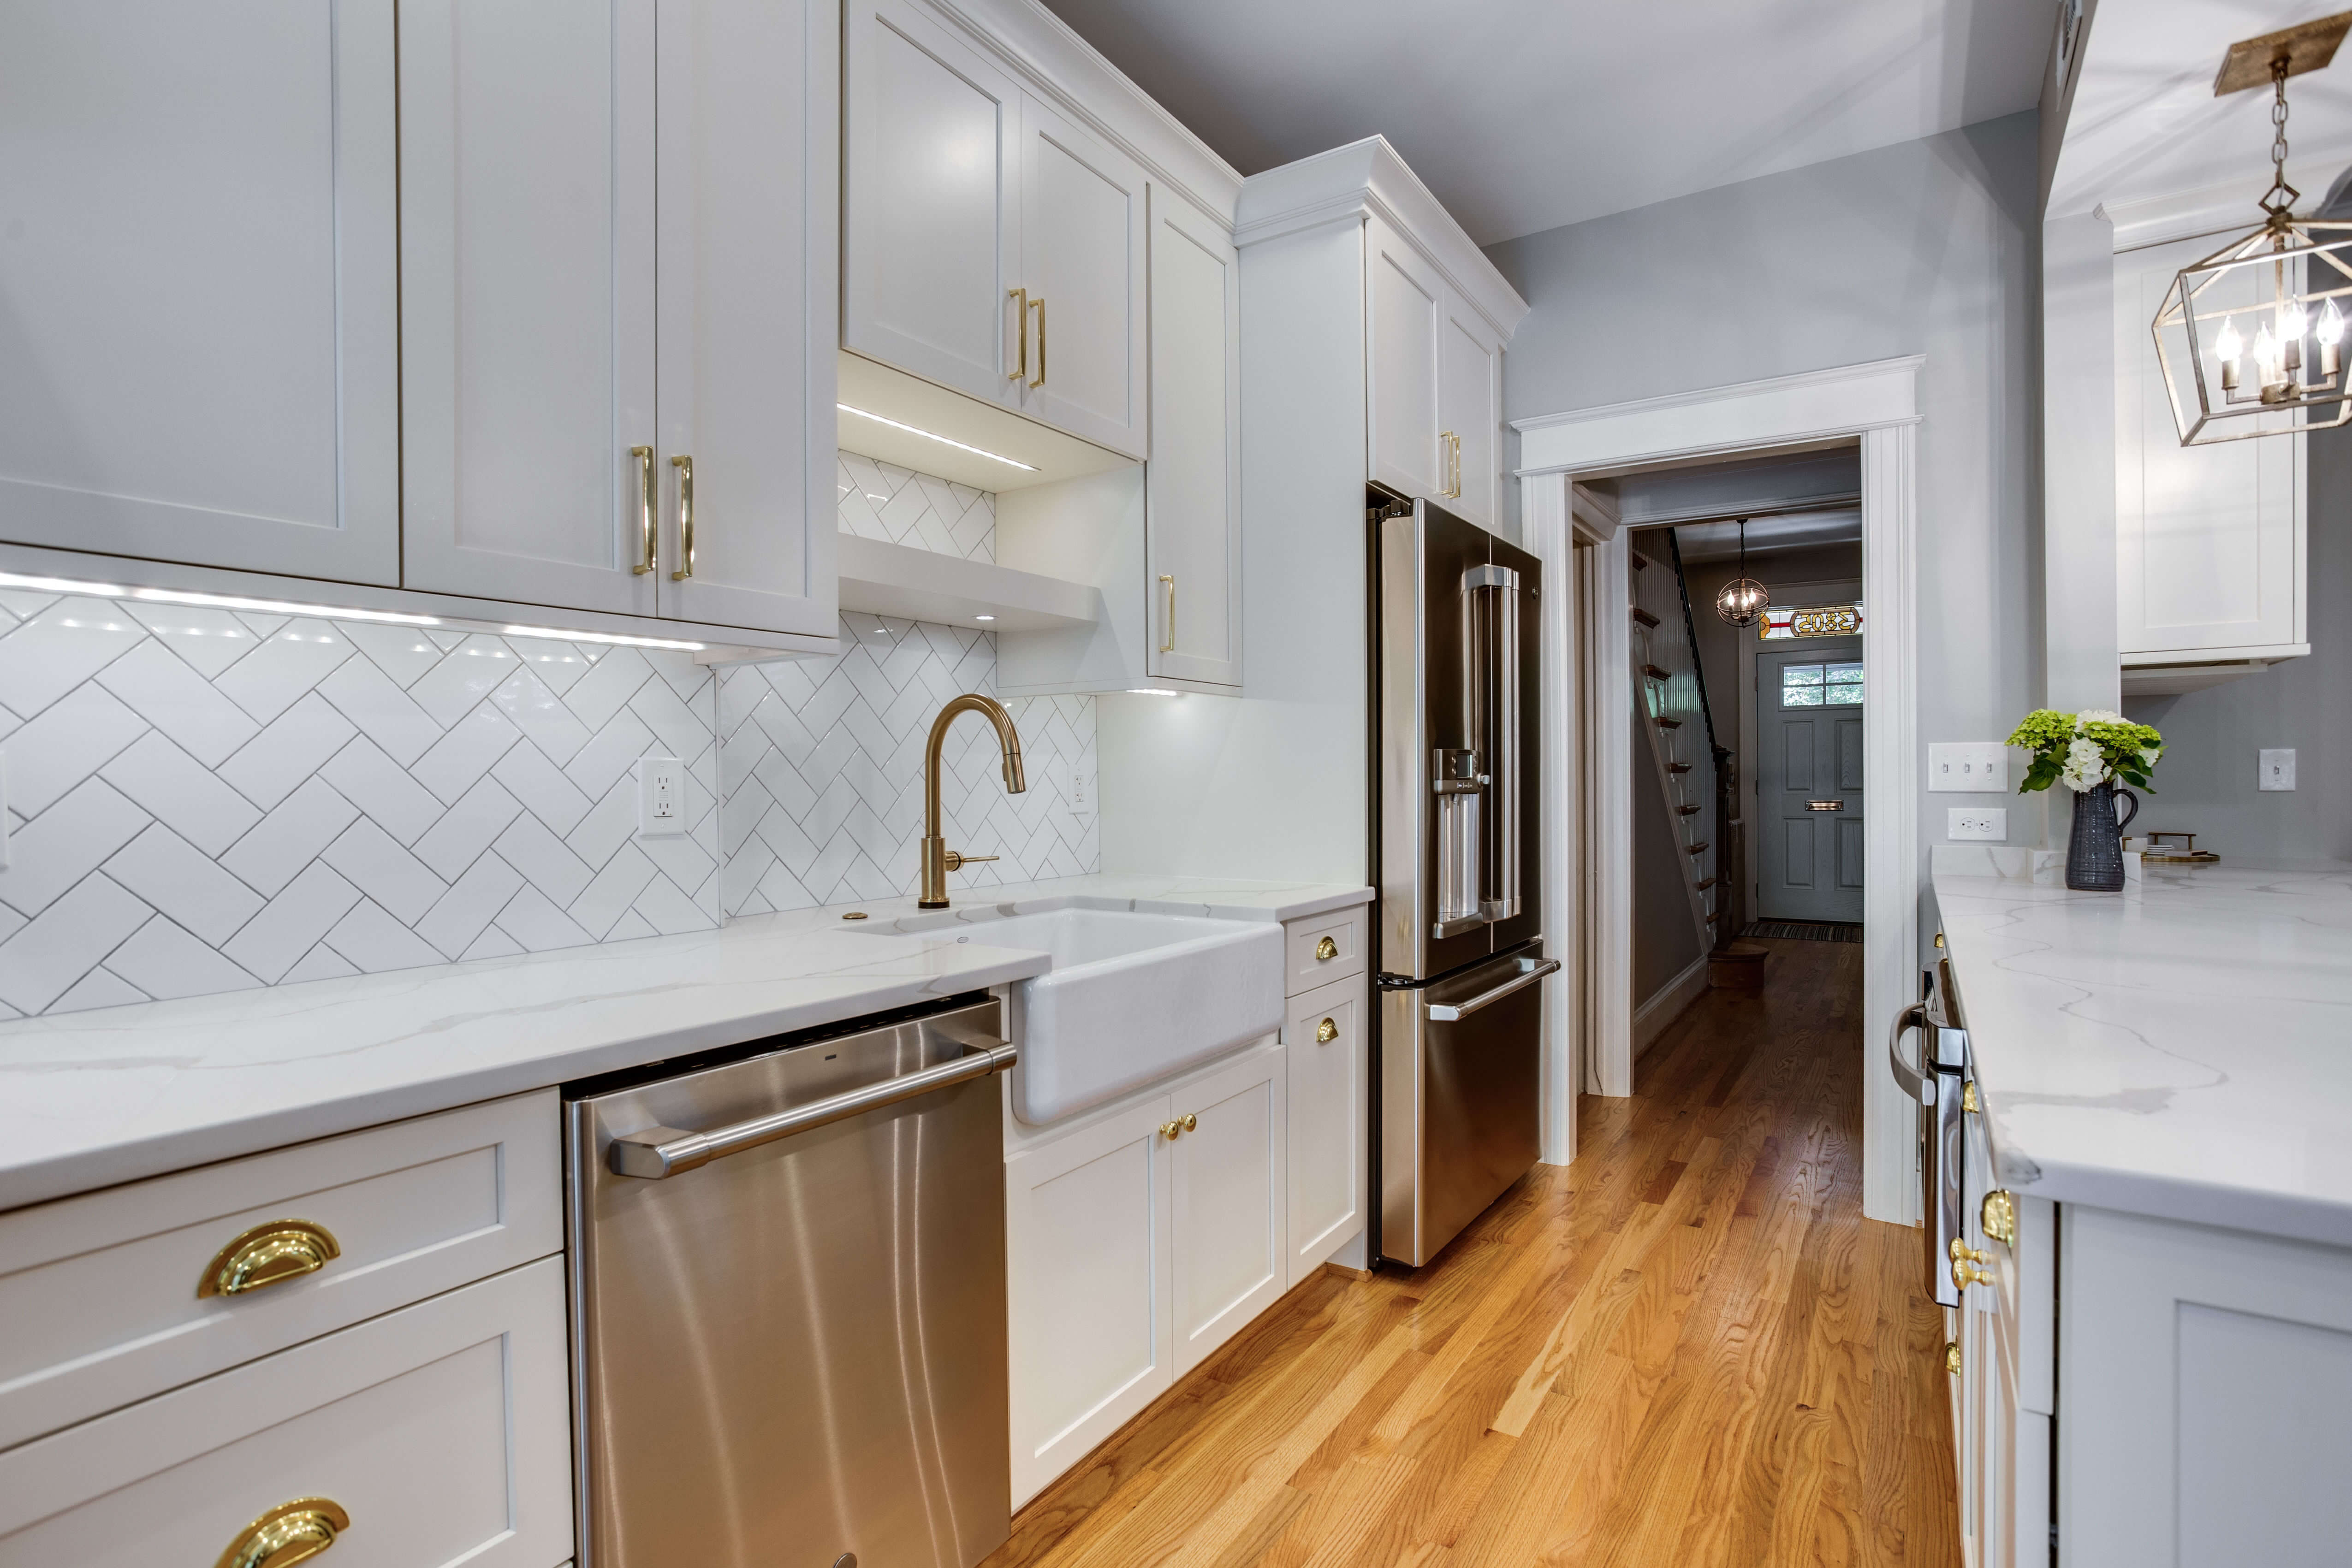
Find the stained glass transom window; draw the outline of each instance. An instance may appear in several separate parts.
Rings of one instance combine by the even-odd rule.
[[[1858,661],[1815,664],[1791,664],[1781,667],[1780,703],[1783,707],[1804,707],[1832,706],[1860,706],[1864,701],[1863,664]]]
[[[1767,641],[1857,634],[1863,628],[1863,604],[1859,603],[1801,607],[1780,607],[1768,609],[1759,622],[1759,638]]]

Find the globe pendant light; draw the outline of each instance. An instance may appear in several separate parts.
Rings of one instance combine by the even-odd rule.
[[[1739,538],[1739,576],[1718,591],[1717,605],[1718,616],[1731,625],[1744,628],[1755,624],[1770,604],[1769,591],[1763,584],[1748,577],[1745,566],[1745,517],[1738,519]]]
[[[2352,223],[2297,219],[2291,209],[2300,193],[2284,180],[2288,77],[2327,65],[2352,22],[2350,12],[2232,45],[2214,86],[2217,98],[2269,82],[2273,88],[2273,179],[2259,203],[2264,223],[2178,273],[2151,327],[2183,446],[2328,428],[2352,420],[2352,391],[2344,370],[2347,308],[2352,308]]]

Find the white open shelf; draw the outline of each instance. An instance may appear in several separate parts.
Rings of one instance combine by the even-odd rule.
[[[982,625],[992,631],[1040,631],[1094,626],[1106,617],[1102,596],[1096,588],[1028,571],[844,533],[837,541],[840,602],[842,609],[950,625]]]

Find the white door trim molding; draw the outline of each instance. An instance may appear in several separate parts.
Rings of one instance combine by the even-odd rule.
[[[1575,956],[1583,936],[1575,884],[1577,798],[1574,694],[1577,689],[1575,573],[1572,528],[1565,483],[1555,480],[1526,487],[1522,499],[1522,541],[1543,562],[1545,588],[1538,611],[1541,693],[1566,695],[1540,714],[1538,738],[1540,775],[1559,787],[1545,789],[1538,804],[1541,857],[1540,889],[1549,955],[1562,960],[1562,967],[1545,982],[1539,1080],[1541,1159],[1546,1164],[1568,1165],[1576,1155],[1576,1109],[1580,1071],[1576,1023],[1583,1004]]]
[[[1916,834],[1916,434],[1921,357],[1912,356],[1515,421],[1521,440],[1523,502],[1532,502],[1547,484],[1563,492],[1577,481],[1740,452],[1859,441],[1862,457],[1865,687],[1866,865],[1864,1040],[1865,1216],[1916,1225],[1916,1111],[1869,1051],[1874,1028],[1916,995],[1920,854]],[[1597,654],[1593,820],[1595,906],[1592,973],[1599,991],[1588,1081],[1600,1093],[1631,1093],[1633,1056],[1629,946],[1622,985],[1600,948],[1604,940],[1623,946],[1631,899],[1630,795],[1620,818],[1610,787],[1630,789],[1631,683],[1621,666],[1612,680],[1608,649],[1627,647],[1630,600],[1622,535],[1596,553],[1593,594]],[[1547,812],[1566,820],[1574,804],[1559,772],[1546,779]],[[1613,764],[1607,754],[1612,733],[1628,750]]]

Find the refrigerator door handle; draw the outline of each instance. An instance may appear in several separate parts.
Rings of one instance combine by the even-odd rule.
[[[1513,993],[1518,991],[1561,968],[1560,960],[1548,959],[1538,961],[1522,959],[1521,972],[1499,985],[1457,1004],[1429,1004],[1426,1009],[1428,1019],[1436,1022],[1457,1021]]]
[[[1479,912],[1489,923],[1516,917],[1521,907],[1519,850],[1522,805],[1519,735],[1521,718],[1518,685],[1518,571],[1488,562],[1466,570],[1463,579],[1465,627],[1484,628],[1486,647],[1471,649],[1468,663],[1475,689],[1470,706],[1475,723],[1488,730],[1484,748],[1492,760],[1494,784],[1489,792],[1495,869],[1490,895],[1482,900]],[[1494,593],[1485,615],[1475,614],[1473,595],[1485,591]]]

